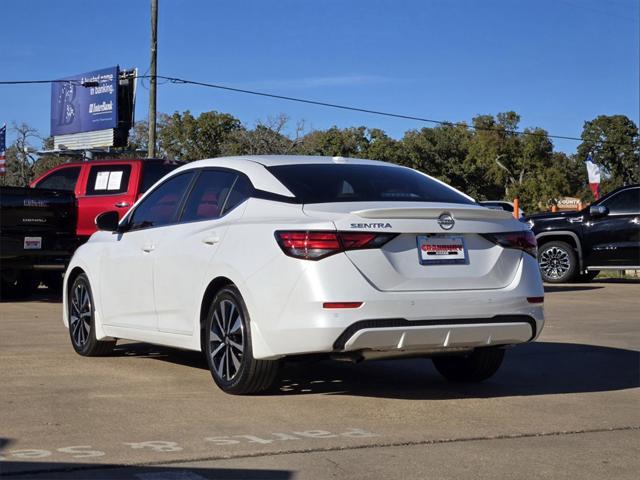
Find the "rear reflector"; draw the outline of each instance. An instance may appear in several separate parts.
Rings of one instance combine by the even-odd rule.
[[[323,303],[323,308],[328,309],[351,309],[358,308],[364,303],[362,302],[327,302]]]
[[[285,254],[292,257],[310,260],[318,260],[337,253],[350,250],[379,248],[397,235],[395,234],[367,232],[307,231],[275,231],[276,240]]]
[[[522,230],[524,231],[509,232],[503,233],[483,234],[483,236],[492,242],[507,248],[519,249],[535,257],[537,254],[537,242],[534,233],[530,230]]]
[[[527,301],[530,303],[535,303],[533,304],[539,303],[543,303],[544,301],[544,296],[540,296],[536,297],[527,297]]]

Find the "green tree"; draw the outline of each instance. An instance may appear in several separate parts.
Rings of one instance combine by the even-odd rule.
[[[271,154],[291,154],[301,142],[301,134],[304,129],[304,122],[300,122],[296,123],[293,139],[286,132],[289,121],[289,117],[284,114],[281,114],[275,117],[270,117],[264,121],[258,121],[256,125],[253,129],[240,129],[234,132],[236,154],[262,155]]]
[[[188,110],[181,114],[177,112],[167,119],[166,124],[160,126],[158,133],[159,141],[161,148],[166,154],[167,158],[177,160],[190,161],[226,155],[238,154],[238,143],[235,135],[244,128],[239,120],[231,115],[214,111],[204,112],[195,118]]]
[[[520,118],[518,114],[511,112],[500,113],[495,117],[491,115],[481,115],[474,118],[472,123],[474,130],[469,147],[469,152],[464,163],[464,167],[469,183],[476,192],[470,193],[480,199],[500,199],[505,198],[511,200],[509,190],[515,179],[519,179],[521,169],[518,164],[522,154],[522,145],[520,136],[513,132],[518,128]]]
[[[478,192],[470,182],[464,166],[472,134],[465,125],[444,125],[433,128],[423,128],[419,130],[411,130],[406,132],[400,143],[399,150],[399,163],[412,168],[420,170],[472,195],[477,195]]]
[[[366,137],[366,127],[353,127],[342,129],[335,126],[325,130],[319,130],[313,131],[304,136],[298,150],[299,153],[307,155],[341,156],[346,157],[359,157],[366,149],[369,143]]]
[[[612,189],[625,184],[636,183],[640,182],[640,141],[638,135],[638,127],[632,120],[623,115],[615,115],[611,116],[601,115],[590,121],[585,122],[581,137],[583,141],[579,146],[577,152],[578,157],[585,161],[590,152],[595,163],[600,165],[603,171],[606,189]],[[583,173],[586,179],[586,169],[583,165]]]

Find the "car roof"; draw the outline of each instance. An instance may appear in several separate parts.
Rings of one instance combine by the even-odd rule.
[[[243,155],[241,156],[235,156],[212,158],[191,162],[190,165],[198,165],[198,167],[209,166],[215,166],[221,161],[245,161],[258,163],[266,167],[271,167],[289,165],[318,164],[367,164],[376,165],[395,166],[387,162],[363,159],[359,158],[350,158],[338,156],[318,156],[296,155]]]
[[[100,158],[102,159],[80,160],[75,160],[62,163],[58,166],[73,166],[108,163],[112,164],[121,163],[141,162],[158,163],[162,163],[182,165],[184,162],[175,160],[171,160],[155,158],[150,159],[148,158],[115,158],[111,159],[107,158]]]
[[[172,175],[198,168],[227,168],[241,172],[248,176],[255,188],[265,191],[289,197],[294,197],[293,193],[288,189],[275,177],[266,171],[267,167],[290,165],[319,164],[352,164],[389,166],[399,168],[404,168],[387,162],[351,158],[320,156],[288,155],[245,155],[241,156],[222,157],[206,159],[190,162],[175,170]]]

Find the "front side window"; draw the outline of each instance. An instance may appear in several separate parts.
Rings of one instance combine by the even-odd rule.
[[[55,171],[48,175],[36,184],[36,188],[61,190],[68,191],[74,191],[80,172],[81,167],[67,167]]]
[[[90,170],[87,184],[86,195],[91,196],[121,194],[128,191],[130,172],[131,174],[131,165],[93,165]]]
[[[268,167],[269,171],[295,195],[299,202],[304,203],[362,202],[378,201],[399,202],[441,202],[463,204],[474,204],[475,202],[456,191],[414,170],[392,166],[364,164],[305,164]]]
[[[169,179],[160,185],[147,196],[136,208],[132,214],[129,221],[130,229],[134,230],[168,225],[176,221],[179,207],[187,189],[193,177],[193,172],[186,172],[188,173],[179,174]]]
[[[625,190],[618,193],[601,203],[608,208],[610,213],[613,214],[640,213],[640,188],[630,188],[632,189]]]
[[[231,172],[211,170],[204,170],[198,177],[187,201],[180,221],[198,221],[219,218],[222,214],[222,210],[228,197],[232,187],[238,176]]]

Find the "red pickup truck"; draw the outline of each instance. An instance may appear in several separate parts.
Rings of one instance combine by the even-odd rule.
[[[139,197],[160,178],[180,165],[180,163],[163,160],[149,159],[121,159],[117,160],[99,160],[65,163],[48,171],[36,179],[29,185],[33,188],[39,188],[70,191],[74,193],[77,203],[77,214],[76,235],[83,241],[96,231],[94,220],[97,215],[105,211],[118,210],[121,218]]]

